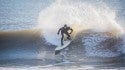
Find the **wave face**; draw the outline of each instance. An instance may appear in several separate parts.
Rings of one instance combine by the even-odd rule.
[[[23,59],[49,59],[54,60],[58,58],[59,57],[54,55],[55,50],[54,50],[57,46],[50,44],[52,43],[47,43],[47,42],[44,37],[45,36],[41,36],[41,30],[36,30],[32,29],[34,30],[28,30],[13,32],[0,32],[0,59],[18,59],[16,58]],[[123,38],[118,37],[116,36],[112,36],[112,34],[110,33],[98,32],[94,32],[90,30],[84,30],[83,32],[78,34],[71,43],[68,47],[69,47],[68,53],[66,55],[68,59],[74,60],[78,60],[87,56],[102,57],[116,57],[122,55],[120,54],[124,54],[124,42]]]
[[[54,47],[52,48],[47,48],[50,47],[49,44],[46,43],[43,37],[40,36],[40,31],[36,29],[35,30],[33,29],[31,30],[27,30],[17,31],[1,32],[0,33],[0,57],[1,57],[0,59],[19,59],[17,58],[22,59],[36,59],[38,54],[41,52],[48,51],[48,50],[51,51],[55,48]]]

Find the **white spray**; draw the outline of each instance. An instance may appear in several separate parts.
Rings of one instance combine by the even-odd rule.
[[[77,0],[79,1],[71,0],[56,0],[53,4],[48,7],[40,12],[38,20],[39,24],[39,26],[42,30],[42,32],[47,42],[48,42],[54,45],[59,45],[60,43],[60,38],[57,34],[58,29],[64,25],[65,24],[70,25],[68,26],[77,25],[77,30],[81,29],[85,30],[83,29],[91,29],[95,31],[105,32],[108,31],[112,31],[117,33],[118,34],[122,33],[123,32],[121,27],[117,23],[115,19],[116,18],[116,14],[115,11],[114,11],[107,6],[102,2],[88,2],[85,0],[85,2],[83,1]]]

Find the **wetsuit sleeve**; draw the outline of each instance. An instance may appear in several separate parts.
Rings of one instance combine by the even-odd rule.
[[[73,29],[69,27],[67,29],[72,31],[68,34],[71,34],[73,31]]]
[[[57,34],[59,34],[61,30],[61,28],[59,29]]]
[[[68,34],[70,34],[74,31],[73,30],[71,27],[67,27],[67,30],[71,30],[72,31]]]
[[[70,28],[71,31],[70,34],[74,31],[72,30],[74,29]]]

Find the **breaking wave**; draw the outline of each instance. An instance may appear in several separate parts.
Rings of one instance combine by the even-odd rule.
[[[83,39],[79,42],[82,42],[83,45],[80,46],[85,47],[86,54],[92,56],[107,56],[105,57],[117,56],[123,52],[118,47],[121,42],[120,43],[116,41],[119,41],[124,38],[122,36],[124,33],[124,31],[121,26],[117,23],[116,18],[116,12],[105,4],[104,2],[100,1],[96,1],[92,2],[84,0],[85,1],[79,0],[80,1],[68,0],[56,0],[53,4],[48,7],[40,12],[38,20],[39,25],[37,26],[42,29],[42,34],[46,40],[48,42],[52,44],[57,46],[60,45],[60,36],[57,35],[57,30],[65,24],[72,27],[74,31],[74,41],[78,35],[82,33],[86,30],[91,30],[89,35],[85,36],[84,37],[84,33],[80,39],[82,38]],[[91,32],[101,32],[101,34],[94,34]],[[124,48],[124,46],[121,47]],[[113,49],[114,48],[116,49]]]
[[[86,2],[77,1],[77,2],[73,0],[57,0],[57,1],[44,10],[41,11],[39,15],[38,21],[39,23],[39,27],[42,28],[42,33],[44,33],[44,37],[46,38],[47,42],[51,43],[55,45],[59,45],[60,44],[59,42],[59,38],[61,38],[57,36],[57,32],[59,28],[63,26],[65,24],[66,24],[72,27],[73,26],[74,31],[78,33],[79,31],[87,29],[90,29],[94,31],[103,32],[111,32],[117,34],[119,34],[123,32],[123,31],[119,24],[118,25],[115,19],[116,17],[116,13],[104,3],[102,2],[96,2],[90,3],[92,2],[88,2],[84,1]]]
[[[116,13],[112,8],[108,7],[105,3],[96,1],[92,2],[90,2],[87,0],[81,0],[77,1],[73,0],[56,0],[53,4],[48,7],[40,12],[38,20],[39,23],[38,26],[41,29],[35,29],[21,31],[11,32],[0,32],[0,53],[1,59],[18,58],[33,58],[48,59],[57,58],[52,54],[54,54],[54,50],[56,46],[60,45],[60,34],[58,37],[57,33],[58,29],[64,25],[65,24],[66,24],[72,27],[74,31],[72,36],[74,36],[74,38],[70,45],[69,46],[68,45],[69,49],[68,53],[70,58],[70,55],[72,60],[74,58],[77,56],[79,56],[75,59],[79,59],[78,57],[90,56],[109,57],[113,57],[118,56],[125,53],[125,49],[124,51],[125,46],[125,42],[124,31],[121,26],[117,23],[116,18],[115,20],[117,14]],[[75,55],[76,56],[74,57],[72,57],[71,55]]]

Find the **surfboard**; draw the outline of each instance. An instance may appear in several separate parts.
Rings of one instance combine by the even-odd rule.
[[[56,48],[55,49],[55,50],[59,50],[63,49],[69,45],[71,41],[69,40],[65,41],[64,40],[64,45],[60,46]]]
[[[64,45],[56,47],[55,50],[55,55],[59,54],[61,50],[66,48],[71,42],[71,40],[66,40],[65,42],[64,40]]]

